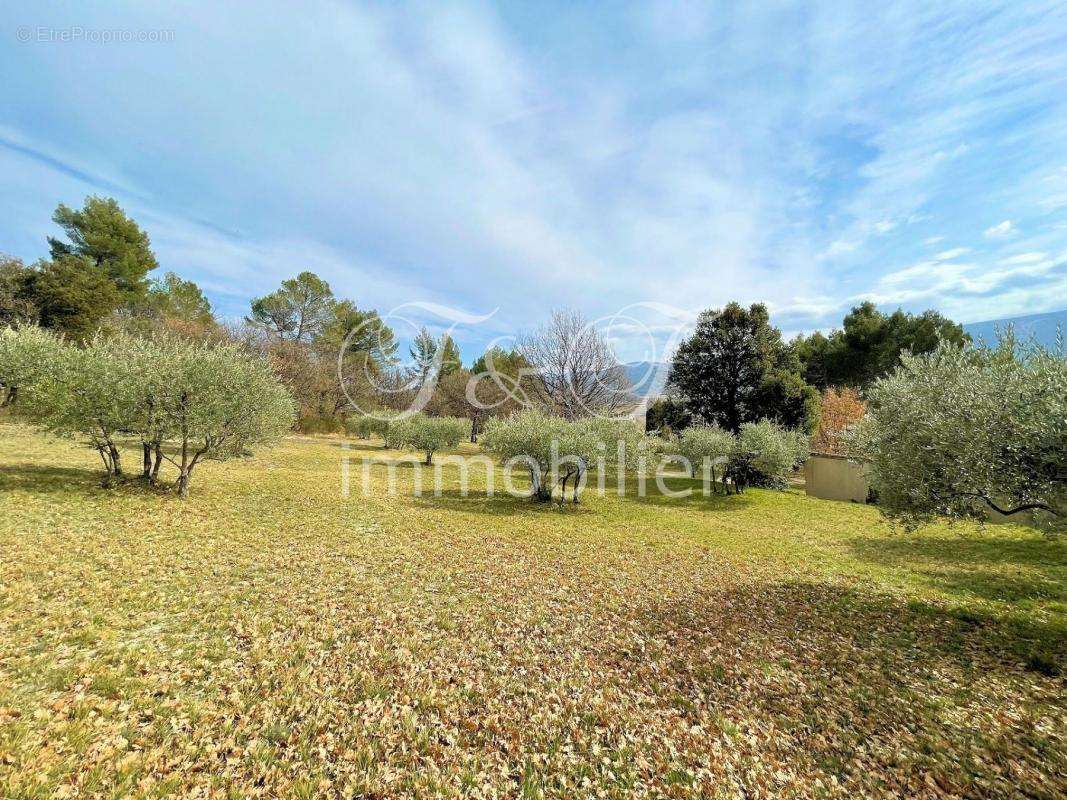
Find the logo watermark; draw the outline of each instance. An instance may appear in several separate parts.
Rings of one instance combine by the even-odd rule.
[[[108,45],[112,44],[173,43],[175,39],[175,31],[171,29],[88,28],[76,25],[67,27],[21,26],[16,30],[16,40],[21,43],[87,43]]]
[[[696,464],[684,455],[653,453],[641,445],[636,454],[629,453],[625,442],[619,441],[609,457],[607,443],[600,443],[601,456],[588,460],[562,450],[559,441],[553,440],[547,461],[528,454],[514,456],[499,464],[488,455],[478,453],[469,455],[449,454],[437,455],[430,464],[415,454],[369,455],[353,453],[354,447],[347,442],[341,444],[341,496],[346,499],[352,496],[354,477],[362,493],[391,496],[440,497],[445,493],[462,498],[500,496],[578,502],[581,496],[591,491],[600,498],[611,495],[643,498],[652,496],[676,499],[744,491],[744,487],[730,476],[728,457],[706,457]]]
[[[694,461],[679,452],[676,439],[645,435],[646,412],[665,384],[668,361],[698,316],[693,312],[653,302],[637,303],[591,321],[574,312],[555,311],[547,323],[528,334],[476,337],[489,344],[470,370],[459,363],[453,337],[493,321],[497,312],[477,313],[424,302],[408,302],[380,316],[368,316],[348,332],[337,354],[337,378],[348,404],[348,429],[363,438],[379,434],[390,452],[354,454],[349,442],[342,443],[342,495],[347,498],[357,484],[367,493],[374,487],[389,494],[487,496],[533,497],[542,501],[568,498],[575,503],[584,492],[674,498],[743,491],[749,479],[739,471],[738,454]],[[485,443],[486,454],[433,454],[455,443],[455,425],[435,425],[433,417],[458,417],[470,420],[470,444]],[[409,361],[395,359],[394,328],[412,342]],[[641,353],[640,359],[624,365],[618,352]],[[404,449],[425,453],[425,457],[399,452]]]
[[[696,313],[656,302],[631,303],[617,312],[588,321],[578,315],[557,311],[545,326],[529,334],[492,337],[479,361],[485,368],[467,373],[465,385],[453,393],[466,402],[470,414],[487,416],[535,407],[565,418],[642,419],[655,393],[649,389],[665,383],[668,360],[695,320]],[[369,317],[348,331],[336,356],[338,382],[353,413],[384,422],[401,420],[429,409],[444,376],[455,373],[455,365],[446,364],[446,342],[460,333],[475,334],[478,327],[495,320],[497,309],[486,313],[476,313],[428,302],[406,302],[380,316]],[[437,333],[428,352],[412,352],[410,361],[386,363],[375,357],[352,358],[356,353],[383,353],[389,348],[394,327],[415,338],[428,336],[426,320]],[[639,360],[626,366],[616,353],[620,345],[642,355]]]

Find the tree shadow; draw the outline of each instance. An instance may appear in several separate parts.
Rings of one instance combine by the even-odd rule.
[[[571,513],[589,513],[588,501],[600,496],[595,474],[580,492],[578,505],[572,502],[572,489],[568,485],[567,500],[561,503],[558,489],[552,502],[535,502],[527,496],[515,496],[499,490],[489,497],[483,488],[471,489],[465,493],[458,489],[446,489],[435,495],[431,488],[426,489],[417,499],[435,506],[459,511],[497,515],[508,515],[567,511]],[[673,496],[661,493],[653,480],[646,482],[645,493],[640,495],[636,480],[631,480],[624,486],[622,500],[665,507],[690,507],[711,512],[744,510],[755,502],[748,493],[739,495],[714,493],[706,497],[702,494],[700,481],[680,476],[663,481],[669,491],[676,492],[688,487],[693,489],[692,494],[684,497]],[[616,497],[619,491],[613,475],[605,481],[604,496]],[[528,490],[528,480],[524,477],[516,475],[514,482],[517,489]],[[403,462],[396,462],[396,466],[414,466]]]
[[[883,563],[895,563],[901,560],[914,561],[925,560],[942,561],[954,564],[1014,563],[1053,567],[1067,565],[1067,539],[1051,536],[1036,536],[1024,539],[1010,539],[997,536],[991,531],[987,537],[961,534],[953,539],[906,535],[889,539],[862,537],[851,540],[850,546],[858,558]]]
[[[753,640],[771,643],[784,654],[818,654],[820,663],[840,662],[852,672],[855,658],[860,663],[880,659],[889,679],[903,666],[933,678],[941,667],[1014,669],[1020,656],[1036,649],[1067,657],[1067,637],[1061,624],[1036,622],[1028,618],[967,612],[922,600],[909,600],[893,595],[807,581],[781,583],[761,583],[714,592],[704,592],[685,601],[666,601],[648,607],[638,616],[649,635],[661,635],[666,631],[683,632],[682,640],[734,639],[740,647]]]
[[[416,497],[416,501],[423,505],[459,512],[498,516],[537,515],[578,516],[594,513],[583,503],[573,504],[569,498],[566,503],[560,503],[558,495],[550,502],[540,502],[526,496],[515,496],[501,492],[496,492],[491,496],[484,491],[476,489],[465,492],[458,489],[448,489],[436,494],[431,491]]]
[[[741,494],[726,494],[721,485],[713,485],[705,496],[703,482],[698,478],[692,478],[684,476],[665,476],[660,480],[668,493],[662,492],[652,475],[645,482],[645,490],[643,494],[639,492],[636,480],[627,482],[626,499],[641,503],[659,506],[690,507],[717,512],[742,510],[752,505],[754,501],[750,493],[751,489]]]
[[[72,493],[87,494],[103,489],[104,471],[67,467],[50,467],[28,464],[10,466],[0,466],[0,491],[24,490],[33,493]]]
[[[353,451],[366,450],[389,451],[383,442],[375,442],[371,440],[346,439],[344,440],[332,440],[328,443],[334,447],[340,449],[345,449]],[[393,451],[399,453],[400,451]]]
[[[859,561],[906,570],[926,577],[932,587],[960,595],[971,595],[994,601],[1010,601],[1067,599],[1067,587],[1059,571],[1067,570],[1067,542],[1057,537],[1035,535],[1025,539],[996,538],[992,533],[989,538],[961,535],[955,538],[906,536],[890,539],[863,537],[852,539],[848,545]]]
[[[108,482],[102,469],[97,470],[67,467],[53,467],[28,464],[14,466],[8,465],[0,466],[0,492],[20,490],[35,494],[60,494],[84,498],[106,492],[145,493],[166,497],[173,495],[171,483],[163,480],[153,486],[143,479],[139,468],[134,472],[128,472]]]
[[[1019,619],[966,618],[937,605],[819,583],[755,583],[716,591],[696,588],[685,596],[652,601],[637,610],[627,637],[594,646],[597,664],[607,675],[626,675],[636,685],[656,686],[655,692],[688,725],[696,725],[712,740],[736,737],[741,726],[747,731],[774,731],[758,757],[855,784],[871,769],[882,779],[902,783],[885,788],[890,796],[912,795],[910,782],[931,776],[967,796],[983,781],[1010,779],[997,765],[1022,762],[1018,780],[1038,781],[1031,796],[1047,796],[1048,758],[1057,736],[1033,721],[1056,711],[1048,708],[1034,716],[1024,710],[1028,703],[1050,702],[1060,683],[1055,677],[1067,654],[1063,629]],[[994,730],[985,728],[985,713],[1002,721]],[[891,752],[895,769],[885,769],[879,759]],[[872,759],[857,770],[858,757]]]

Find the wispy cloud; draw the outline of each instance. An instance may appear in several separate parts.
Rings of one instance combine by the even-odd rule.
[[[789,10],[756,4],[729,11],[710,3],[633,3],[624,9],[558,2],[530,15],[516,6],[477,3],[357,5],[323,0],[296,8],[279,2],[172,7],[129,2],[78,8],[81,26],[173,29],[174,42],[149,48],[30,44],[0,48],[0,95],[0,248],[30,258],[41,254],[56,202],[77,203],[88,191],[111,193],[145,220],[163,264],[204,283],[225,314],[244,314],[248,299],[290,274],[312,267],[363,306],[426,299],[479,309],[499,307],[499,330],[527,328],[555,306],[578,306],[595,317],[642,299],[695,311],[732,300],[769,302],[784,329],[827,327],[858,297],[872,296],[889,305],[935,305],[973,319],[1029,310],[1061,291],[1062,258],[1018,259],[1067,251],[1067,49],[1067,8],[1052,2],[995,5],[904,3],[856,13],[828,1]],[[69,11],[45,6],[21,13],[5,5],[5,26],[70,24]]]
[[[1005,220],[984,230],[984,236],[993,239],[1000,239],[1007,238],[1017,232],[1011,220]]]

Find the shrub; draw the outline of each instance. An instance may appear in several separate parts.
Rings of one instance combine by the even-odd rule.
[[[613,420],[597,418],[570,421],[535,410],[527,410],[506,418],[497,418],[489,420],[482,438],[482,447],[496,456],[504,463],[520,458],[530,473],[533,499],[549,501],[557,484],[565,496],[568,482],[573,481],[573,501],[578,502],[578,491],[582,477],[592,463],[597,462],[618,467],[639,464],[648,451],[648,441],[636,424],[629,420]]]
[[[393,449],[409,449],[424,452],[426,465],[432,464],[432,455],[438,450],[455,447],[470,434],[470,421],[464,418],[448,417],[430,417],[420,413],[388,423],[385,435],[386,446]]]
[[[332,417],[326,417],[315,415],[301,416],[297,423],[296,427],[299,432],[306,434],[324,434],[335,433],[341,430],[343,426],[342,422],[336,418]]]
[[[762,420],[756,423],[747,423],[743,425],[738,437],[737,452],[752,455],[750,465],[755,472],[748,474],[748,483],[781,489],[786,486],[788,477],[809,454],[808,438],[803,431],[785,428],[768,420]]]
[[[819,453],[835,454],[839,455],[844,453],[844,445],[841,438],[844,431],[862,419],[866,412],[866,406],[856,389],[849,387],[839,389],[829,388],[822,394],[818,427],[811,446],[812,450]]]
[[[869,462],[869,481],[877,492],[882,511],[912,528],[937,516],[984,519],[990,509],[1010,515],[1034,511],[1044,523],[1063,522],[1067,465],[1067,360],[1032,343],[1019,346],[1009,332],[995,348],[942,345],[929,354],[903,356],[899,369],[875,383],[868,393],[870,408],[867,417],[848,438],[851,455]]]
[[[32,384],[49,370],[61,365],[61,354],[69,349],[62,339],[51,331],[31,325],[16,328],[10,327],[0,329],[0,406],[14,403],[20,388]]]
[[[384,439],[389,426],[389,420],[365,415],[347,417],[344,423],[346,433],[361,439],[367,439],[373,436],[378,436]]]
[[[707,464],[710,471],[711,481],[715,480],[717,466],[725,464],[737,446],[737,440],[735,436],[715,425],[697,425],[685,429],[680,436],[677,451],[689,461],[691,475],[696,476],[698,467]]]

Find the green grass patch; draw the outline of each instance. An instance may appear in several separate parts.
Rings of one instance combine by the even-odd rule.
[[[754,489],[739,497],[668,498],[587,494],[580,506],[538,505],[510,496],[485,497],[485,472],[471,470],[471,496],[461,496],[458,467],[445,466],[441,496],[413,497],[414,469],[395,469],[396,494],[389,494],[387,465],[373,466],[363,492],[360,457],[396,457],[370,442],[300,436],[236,462],[203,464],[188,502],[131,485],[102,490],[91,453],[16,425],[0,425],[0,796],[546,797],[914,796],[1057,797],[1066,771],[1062,664],[1067,640],[1067,550],[1063,541],[1023,527],[931,526],[912,534],[887,526],[874,508]],[[349,496],[342,496],[342,454],[350,455]]]

